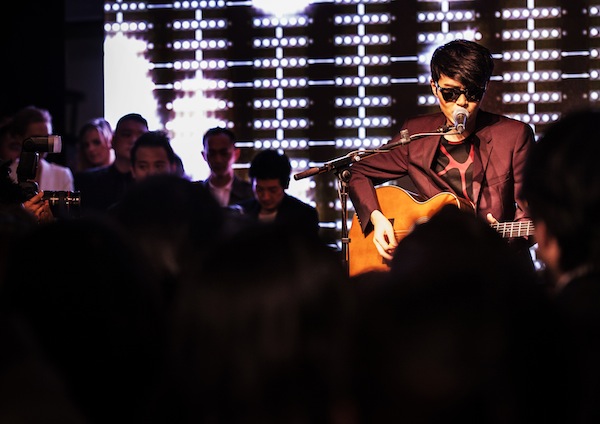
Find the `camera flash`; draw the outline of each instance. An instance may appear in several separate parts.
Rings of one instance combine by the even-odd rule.
[[[50,135],[46,136],[36,136],[28,138],[23,141],[23,151],[30,152],[41,152],[60,153],[62,148],[62,144],[61,137],[57,135]]]

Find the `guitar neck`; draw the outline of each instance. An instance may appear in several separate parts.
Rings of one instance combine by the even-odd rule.
[[[520,221],[516,222],[501,222],[490,225],[505,238],[526,237],[534,234],[535,229],[532,221]]]

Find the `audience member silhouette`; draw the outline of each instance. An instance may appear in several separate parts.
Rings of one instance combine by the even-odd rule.
[[[372,281],[361,277],[355,287],[360,301],[357,315],[355,385],[360,422],[408,422],[412,424],[455,423],[537,423],[560,422],[559,372],[557,368],[556,340],[553,336],[555,317],[542,291],[516,253],[483,219],[453,206],[445,206],[427,222],[419,225],[397,244],[389,274],[375,274]]]
[[[224,231],[224,212],[210,193],[207,188],[174,174],[159,174],[146,177],[132,186],[120,202],[110,209],[110,216],[130,235],[140,251],[145,255],[147,265],[162,283],[165,296],[170,299],[174,294],[181,275],[187,271],[187,264],[201,258],[204,252],[217,241]]]
[[[550,126],[530,151],[524,173],[523,193],[528,202],[530,212],[536,228],[537,252],[545,267],[541,276],[562,318],[564,342],[564,363],[568,368],[569,382],[562,388],[563,402],[570,406],[569,423],[600,423],[600,315],[600,201],[600,169],[596,161],[600,154],[598,121],[600,117],[600,110],[585,109],[572,112]]]
[[[0,160],[0,286],[2,285],[5,268],[8,262],[8,257],[14,243],[25,233],[36,226],[38,218],[32,208],[25,208],[23,202],[25,199],[21,189],[9,176],[9,169],[10,161],[4,161]],[[43,202],[34,200],[36,209],[43,207]]]
[[[162,408],[169,409],[162,401],[165,387],[170,387],[166,343],[165,306],[159,286],[147,266],[140,259],[137,251],[117,229],[106,221],[82,219],[64,220],[38,227],[32,232],[19,239],[11,251],[5,282],[0,291],[1,319],[10,321],[14,318],[25,328],[25,332],[39,348],[49,367],[57,373],[69,398],[89,423],[121,422],[152,422],[158,415],[163,417]],[[3,344],[4,350],[13,348]],[[58,421],[48,417],[47,421]]]
[[[67,392],[63,380],[55,368],[49,364],[33,335],[30,328],[15,316],[9,318],[0,317],[0,385],[0,422],[7,423],[47,423],[82,424],[91,423],[84,416]]]
[[[350,317],[353,310],[353,294],[347,285],[346,274],[336,254],[311,235],[298,228],[282,228],[284,224],[270,223],[263,226],[246,227],[212,248],[198,267],[199,275],[188,280],[177,299],[174,338],[177,361],[186,377],[185,385],[187,402],[196,406],[184,422],[239,423],[333,423],[332,415],[341,416],[345,413],[345,392],[348,388],[346,355]]]

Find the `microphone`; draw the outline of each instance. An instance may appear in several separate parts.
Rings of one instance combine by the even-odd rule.
[[[453,119],[456,131],[460,134],[465,130],[469,113],[465,108],[458,106],[453,110]]]

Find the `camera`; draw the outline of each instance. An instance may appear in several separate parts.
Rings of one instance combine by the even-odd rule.
[[[81,203],[81,198],[79,192],[75,191],[44,191],[43,199],[48,201],[53,214],[58,217],[72,217],[79,216]]]
[[[49,135],[26,138],[23,142],[22,149],[17,168],[17,180],[22,192],[24,199],[27,200],[39,193],[39,186],[35,180],[40,158],[40,152],[60,153],[62,146],[61,136],[55,135]],[[45,191],[43,198],[49,201],[50,207],[56,218],[74,217],[79,215],[81,202],[80,193],[77,191]]]

